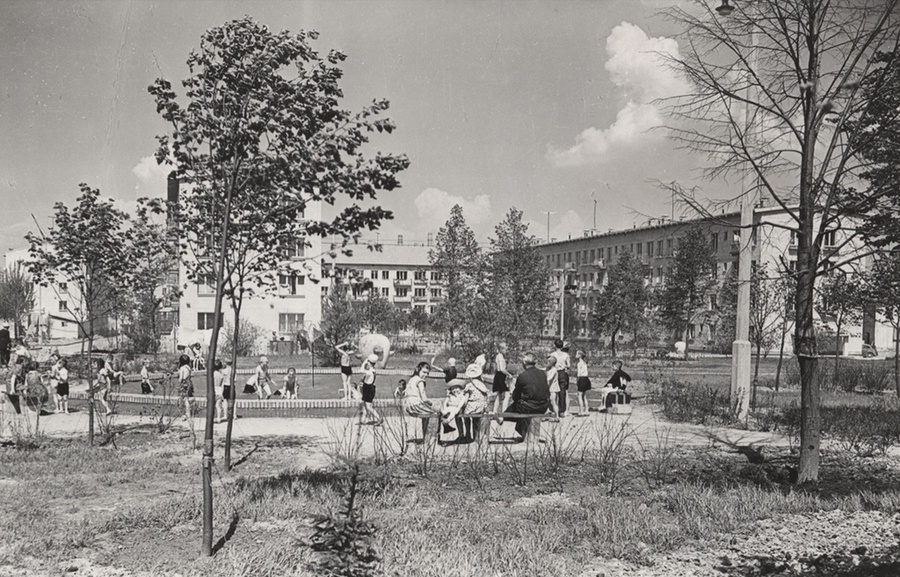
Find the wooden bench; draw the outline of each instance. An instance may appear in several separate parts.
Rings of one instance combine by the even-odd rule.
[[[537,421],[534,423],[530,423],[526,435],[526,441],[532,441],[537,440],[540,436],[540,423],[544,421],[557,421],[559,420],[550,413],[531,413],[527,414],[503,412],[499,413],[484,412],[473,414],[461,414],[456,417],[456,421],[469,419],[474,422],[477,421],[478,425],[472,429],[474,437],[476,441],[480,438],[489,440],[490,428],[490,423],[496,419],[511,420],[522,420]],[[408,417],[412,419],[420,419],[427,422],[434,418],[438,421],[438,427],[441,426],[439,414],[422,417]]]

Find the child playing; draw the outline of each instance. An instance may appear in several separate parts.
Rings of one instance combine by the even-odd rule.
[[[296,368],[290,367],[284,379],[284,384],[282,397],[286,400],[297,398],[296,393]]]
[[[353,371],[351,364],[351,353],[356,349],[348,342],[344,342],[334,347],[340,354],[340,361],[343,390],[343,397],[345,400],[353,398],[351,390],[353,389],[352,380]]]
[[[100,400],[105,409],[105,413],[107,416],[113,413],[109,402],[109,398],[112,386],[112,382],[110,378],[109,369],[103,359],[95,359],[96,367],[98,371],[97,378],[95,382],[95,390],[100,391]]]
[[[588,375],[588,367],[586,361],[586,356],[584,350],[576,350],[576,371],[577,379],[576,383],[578,395],[579,413],[582,416],[586,416],[589,411],[589,406],[587,398],[587,391],[591,390],[591,382]]]
[[[68,380],[67,359],[60,359],[58,363],[57,373],[56,396],[57,403],[62,413],[69,414],[68,406],[69,384]]]
[[[360,424],[369,424],[380,427],[383,423],[383,419],[373,405],[376,390],[375,383],[376,376],[375,365],[378,360],[378,355],[373,353],[369,355],[362,365],[363,379],[361,386],[362,398],[362,409],[360,413]],[[363,420],[368,415],[370,420]]]
[[[148,360],[142,360],[142,368],[140,372],[141,384],[141,393],[145,395],[151,394],[155,391],[149,379]]]
[[[224,392],[225,380],[224,364],[217,358],[214,362],[214,380],[215,402],[215,414],[214,423],[219,423],[226,420],[225,391]]]
[[[446,384],[447,390],[447,397],[441,409],[441,413],[442,433],[447,434],[457,431],[456,417],[462,411],[468,398],[464,391],[466,381],[457,377]],[[452,442],[457,439],[447,441]]]
[[[395,399],[400,400],[405,396],[405,392],[407,384],[406,379],[401,379],[398,381],[398,385],[394,391],[394,395]]]
[[[557,361],[557,357],[550,355],[546,361],[546,368],[547,380],[549,387],[551,406],[555,421],[558,421],[560,413],[559,410],[559,402],[558,398],[561,390],[558,377]]]

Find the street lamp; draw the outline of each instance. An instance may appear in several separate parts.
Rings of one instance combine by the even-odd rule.
[[[736,318],[736,337],[732,347],[732,369],[730,395],[732,412],[739,421],[746,421],[749,415],[751,372],[751,344],[749,339],[751,270],[753,251],[754,208],[756,204],[758,191],[756,185],[748,187],[748,170],[741,172],[741,188],[742,198],[740,214],[740,226]],[[752,96],[751,83],[748,79],[743,125],[748,139],[752,137],[750,107]],[[751,32],[750,43],[749,66],[755,68],[757,38],[755,27]],[[722,16],[727,16],[733,13],[735,9],[727,0],[722,0],[722,4],[715,9]]]

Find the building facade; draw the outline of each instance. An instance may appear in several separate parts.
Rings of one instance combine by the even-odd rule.
[[[540,245],[541,253],[551,271],[559,295],[569,295],[557,298],[555,307],[545,321],[542,336],[548,339],[560,334],[561,313],[575,315],[575,320],[565,321],[576,338],[595,339],[600,337],[593,329],[593,310],[607,283],[609,269],[624,253],[630,253],[645,265],[645,285],[655,289],[664,285],[672,268],[680,237],[691,227],[701,227],[708,236],[715,259],[715,276],[718,288],[709,290],[704,307],[711,315],[697,314],[697,320],[688,330],[687,338],[701,344],[714,339],[718,289],[737,264],[739,251],[740,213],[734,212],[706,218],[688,220],[652,219],[642,226],[599,234],[587,233],[582,237]],[[752,253],[754,263],[765,263],[769,270],[786,276],[796,269],[797,251],[796,237],[787,229],[792,225],[792,217],[780,207],[766,207],[755,210]],[[883,351],[892,347],[893,333],[881,323],[875,322],[874,313],[869,312],[864,323],[844,329],[844,353],[859,354],[865,341]],[[863,250],[863,246],[849,238],[842,227],[825,234],[821,259],[836,264]],[[829,319],[820,318],[816,321],[823,327],[829,326]],[[862,268],[867,266],[866,258],[861,260]],[[678,339],[681,335],[672,335],[671,340]]]
[[[349,282],[351,289],[351,298],[358,300],[366,299],[370,290],[375,291],[399,309],[412,311],[417,310],[431,315],[443,298],[443,286],[440,272],[432,270],[429,258],[430,242],[404,244],[403,237],[399,236],[396,242],[380,242],[381,250],[377,251],[361,247],[354,250],[351,256],[340,254],[332,261],[324,265],[332,267],[332,276],[340,282]],[[323,297],[331,287],[329,283],[322,287]]]
[[[79,337],[78,323],[72,311],[78,308],[81,299],[76,287],[64,280],[60,279],[47,287],[33,282],[33,308],[20,320],[22,327],[14,327],[13,319],[4,319],[10,322],[11,333],[22,328],[23,334],[16,332],[16,336],[23,336],[32,342],[43,342],[53,339],[75,339]],[[28,249],[11,250],[5,254],[5,265],[9,271],[17,267],[24,267],[24,263],[29,259]]]

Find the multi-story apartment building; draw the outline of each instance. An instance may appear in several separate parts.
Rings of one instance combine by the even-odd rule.
[[[602,299],[609,269],[623,253],[631,253],[645,265],[645,283],[653,288],[663,285],[670,272],[681,235],[690,227],[699,226],[708,234],[716,262],[715,275],[720,284],[737,263],[740,214],[733,212],[706,218],[688,220],[652,219],[642,226],[599,234],[587,233],[581,237],[541,245],[540,249],[559,291],[565,290],[574,297],[574,306],[567,304],[562,310],[575,315],[573,331],[580,338],[596,338],[592,326],[592,312],[598,299]],[[755,210],[755,228],[753,232],[753,261],[767,264],[769,270],[787,273],[795,269],[797,254],[796,240],[788,229],[792,217],[779,207],[766,207]],[[874,314],[870,310],[862,327],[846,327],[849,335],[844,351],[850,353],[860,351],[863,341],[881,348],[890,348],[892,333],[874,319]],[[862,248],[858,242],[847,242],[844,231],[837,229],[825,235],[821,257],[836,263]],[[701,342],[713,339],[715,326],[708,320],[716,317],[712,315],[698,315],[698,321],[689,328],[688,338]],[[542,334],[546,339],[560,333],[560,307],[558,298],[555,308],[545,321]],[[706,308],[711,312],[717,308],[717,289],[708,292]]]
[[[262,328],[271,340],[295,340],[298,333],[303,330],[311,323],[318,323],[321,319],[321,292],[318,284],[310,281],[310,277],[321,278],[321,266],[318,257],[322,251],[320,238],[311,238],[309,247],[301,243],[283,255],[283,265],[270,273],[276,285],[275,291],[257,291],[251,296],[245,296],[241,308],[241,322],[252,323]],[[178,271],[173,270],[166,284],[180,289],[181,293],[163,313],[165,320],[171,321],[175,331],[175,344],[206,343],[214,320],[215,291],[213,279],[205,278],[189,280],[184,265],[179,263]],[[321,220],[321,203],[311,201],[297,218],[312,220]],[[168,197],[169,201],[178,201],[178,182],[170,179]],[[227,323],[232,317],[231,304],[225,300],[222,320]]]
[[[72,310],[79,306],[80,298],[77,288],[67,281],[59,279],[55,284],[44,286],[33,282],[33,308],[21,320],[25,334],[15,336],[24,336],[33,342],[41,342],[52,339],[73,339],[79,336],[78,324]],[[9,269],[23,265],[29,258],[28,249],[18,249],[7,252],[5,256],[5,266]],[[11,329],[16,330],[13,326],[11,321]]]
[[[325,265],[333,267],[333,277],[350,281],[352,299],[365,299],[370,289],[387,299],[398,308],[433,313],[436,306],[443,298],[443,289],[440,272],[431,269],[429,257],[430,241],[423,243],[403,243],[403,237],[399,236],[396,243],[380,242],[381,251],[373,251],[358,247],[351,256],[339,254],[333,262]],[[323,291],[327,292],[330,286],[323,286]]]

